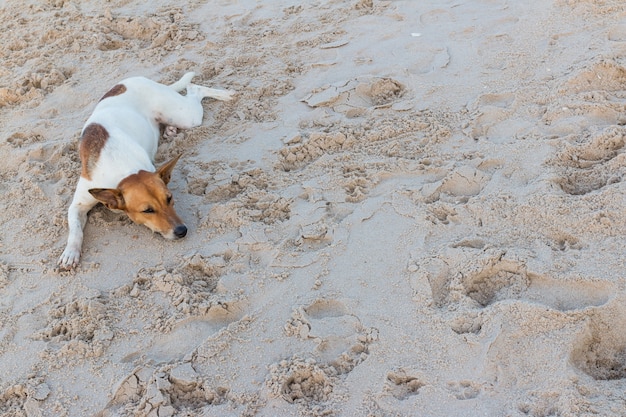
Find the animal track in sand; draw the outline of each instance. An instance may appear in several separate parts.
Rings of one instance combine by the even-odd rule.
[[[458,400],[466,400],[476,398],[481,393],[482,389],[480,384],[472,381],[466,380],[462,380],[448,383],[448,388]]]
[[[295,245],[302,250],[315,251],[328,246],[334,241],[333,233],[326,219],[321,219],[323,220],[301,226],[299,236],[295,241]]]
[[[241,198],[243,205],[239,211],[240,215],[245,216],[256,222],[262,222],[268,224],[272,224],[276,222],[287,220],[290,218],[291,210],[291,200],[276,194],[264,191],[255,191],[247,194]]]
[[[513,261],[498,259],[491,259],[478,271],[467,275],[463,280],[463,288],[466,295],[484,307],[501,300],[508,299],[519,299],[523,291],[529,287],[530,281],[523,265]]]
[[[107,305],[107,301],[99,297],[83,298],[66,303],[53,308],[48,312],[49,320],[47,327],[35,335],[36,339],[57,343],[62,342],[63,351],[83,354],[85,356],[100,356],[113,338],[113,333],[109,326],[109,315]]]
[[[575,146],[569,146],[555,158],[554,164],[561,170],[561,178],[556,181],[566,193],[573,195],[583,195],[623,180],[626,175],[626,154],[624,150],[626,143],[626,128],[619,126],[611,126],[588,139],[586,144]]]
[[[419,389],[426,385],[426,383],[422,381],[421,377],[408,372],[404,369],[399,369],[399,370],[388,372],[386,379],[387,379],[384,390],[391,393],[397,400],[404,400],[410,397],[418,394]]]
[[[42,143],[46,139],[42,135],[35,133],[30,133],[16,132],[6,138],[6,142],[12,146],[16,148],[21,148],[21,147],[37,143]]]
[[[626,379],[626,336],[621,325],[626,318],[626,309],[623,304],[623,300],[617,300],[603,309],[592,312],[576,342],[570,356],[570,361],[575,367],[597,380],[611,380]]]

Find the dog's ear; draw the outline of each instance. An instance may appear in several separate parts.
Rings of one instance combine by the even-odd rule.
[[[123,196],[120,190],[116,189],[109,189],[97,188],[95,189],[90,189],[88,190],[91,195],[106,206],[108,208],[114,210],[124,210],[126,206]]]
[[[157,173],[166,185],[168,184],[171,178],[171,174],[173,170],[174,167],[181,156],[181,154],[178,155],[158,168]]]

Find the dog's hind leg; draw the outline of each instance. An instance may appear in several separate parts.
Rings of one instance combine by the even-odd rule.
[[[168,86],[178,92],[180,92],[186,89],[191,83],[191,81],[195,75],[195,73],[193,72],[188,72],[178,81]]]
[[[211,98],[216,99],[222,101],[230,101],[233,97],[235,93],[234,91],[218,89],[211,88],[193,84],[189,84],[187,88],[187,94],[196,96],[200,97],[200,101],[203,98]]]
[[[157,121],[168,126],[173,126],[182,129],[187,129],[199,126],[202,124],[203,112],[202,99],[207,98],[214,98],[223,101],[227,101],[232,99],[234,92],[189,84],[186,89],[188,91],[186,96],[175,94],[164,101],[162,107],[157,110]]]

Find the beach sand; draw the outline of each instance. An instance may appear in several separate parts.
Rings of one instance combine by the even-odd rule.
[[[311,2],[234,0],[200,1],[0,0],[0,17],[4,23],[0,47],[0,223],[0,416],[622,416],[626,414],[626,146],[626,3],[620,0],[440,1],[319,0]],[[169,241],[100,206],[90,212],[80,267],[60,273],[55,266],[67,238],[67,211],[80,171],[77,146],[80,130],[100,97],[121,79],[139,74],[169,84],[188,71],[196,71],[195,83],[238,91],[232,103],[206,100],[203,126],[162,138],[156,164],[182,153],[170,184],[178,212],[190,229],[185,240]]]

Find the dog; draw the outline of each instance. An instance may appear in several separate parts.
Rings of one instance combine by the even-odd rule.
[[[154,161],[162,126],[168,126],[169,132],[172,128],[188,129],[201,125],[203,116],[202,98],[211,98],[224,101],[231,100],[235,92],[210,88],[190,83],[195,73],[189,72],[174,84],[164,85],[143,77],[134,77],[125,79],[111,89],[101,98],[82,130],[79,146],[81,171],[73,199],[68,210],[69,235],[66,247],[58,261],[59,269],[71,269],[77,266],[80,258],[84,229],[90,209],[100,202],[113,211],[124,211],[133,222],[144,225],[168,239],[179,239],[186,236],[187,228],[175,211],[172,193],[166,188],[179,155],[155,169]],[[186,95],[178,94],[186,89]]]

